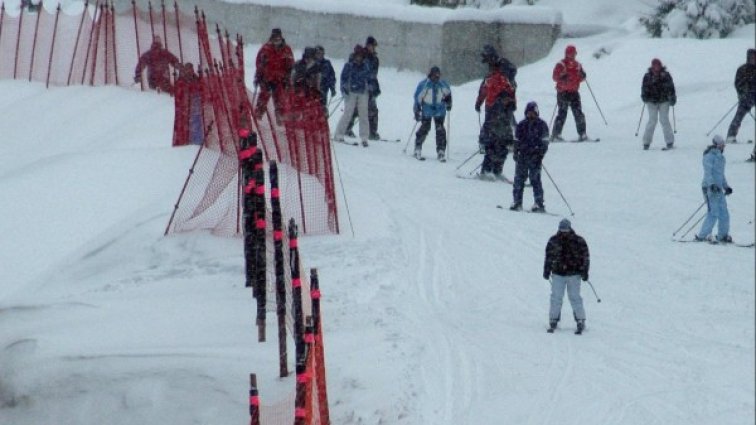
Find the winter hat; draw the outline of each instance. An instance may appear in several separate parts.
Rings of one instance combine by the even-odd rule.
[[[282,32],[280,28],[273,28],[271,32],[271,34],[270,38],[279,37],[283,37],[282,34]]]
[[[658,58],[654,58],[651,63],[652,67],[658,65],[660,67],[662,66],[662,62]]]
[[[440,68],[437,66],[435,65],[431,67],[429,72],[428,75],[429,79],[432,75],[436,74],[440,76],[441,72]]]
[[[748,49],[747,54],[747,61],[750,60],[751,57],[756,57],[756,49],[750,48],[752,49]]]
[[[498,53],[495,48],[491,45],[487,44],[483,46],[481,53],[482,62],[488,62],[495,58],[498,58]]]
[[[312,59],[315,57],[316,49],[312,47],[306,47],[304,50],[303,54],[302,59],[308,59],[308,58]]]
[[[577,50],[575,46],[573,45],[568,45],[565,50],[565,55],[568,56],[573,56],[577,54]]]
[[[318,52],[325,53],[325,51],[324,47],[320,45],[316,45],[315,48],[316,51]]]
[[[526,117],[528,113],[528,112],[532,111],[535,112],[536,116],[539,116],[539,111],[537,103],[535,101],[531,101],[526,105],[525,112]]]
[[[365,43],[366,47],[368,45],[378,46],[377,40],[372,36],[368,36]]]
[[[718,134],[714,136],[712,140],[712,144],[716,146],[724,146],[725,144],[725,140]]]
[[[357,56],[358,55],[362,57],[365,53],[364,49],[361,45],[357,44],[356,46],[355,44],[353,51],[353,55]]]
[[[559,226],[558,228],[560,232],[567,232],[571,230],[571,222],[567,219],[565,218],[560,221]]]

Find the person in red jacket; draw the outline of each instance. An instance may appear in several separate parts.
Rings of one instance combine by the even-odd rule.
[[[195,71],[192,63],[185,63],[179,67],[180,71],[174,87],[175,91],[174,99],[175,109],[173,146],[178,146],[188,144],[204,144],[204,134],[202,110],[203,104],[203,86],[201,80]]]
[[[173,66],[175,70],[180,71],[180,63],[176,56],[163,47],[161,38],[155,35],[150,49],[142,54],[136,66],[134,80],[136,83],[141,82],[142,76],[142,71],[145,67],[148,72],[148,84],[151,89],[173,94],[173,86],[171,82],[169,66]]]
[[[577,51],[574,45],[568,45],[565,50],[565,58],[556,64],[553,71],[552,78],[556,83],[558,110],[552,133],[551,140],[563,141],[561,135],[562,129],[565,123],[568,108],[571,108],[575,119],[580,142],[588,139],[586,133],[586,124],[585,117],[582,111],[581,101],[579,91],[580,83],[585,80],[586,74],[581,65],[575,58]]]
[[[255,113],[259,120],[265,112],[269,100],[272,94],[277,119],[279,118],[283,109],[284,93],[288,86],[289,80],[294,63],[294,57],[291,49],[286,43],[279,28],[273,28],[268,42],[261,47],[256,59],[256,71],[253,84],[260,89],[256,104]]]
[[[505,179],[502,173],[504,163],[508,154],[508,146],[513,144],[513,134],[511,118],[512,112],[516,108],[515,89],[505,75],[498,61],[489,63],[489,73],[481,84],[475,106],[476,112],[480,113],[481,106],[485,103],[485,119],[479,137],[480,151],[485,154],[481,169],[480,178],[486,180]]]

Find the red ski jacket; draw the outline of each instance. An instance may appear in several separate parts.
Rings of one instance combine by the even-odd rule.
[[[476,101],[476,106],[480,106],[485,101],[486,107],[489,108],[493,106],[499,97],[510,98],[513,102],[515,98],[515,91],[507,78],[501,71],[497,69],[486,77],[481,84],[478,97]]]
[[[141,78],[143,69],[147,67],[148,73],[148,83],[151,88],[171,93],[174,91],[171,83],[169,66],[177,67],[179,60],[171,53],[162,47],[161,43],[153,43],[151,47],[148,51],[141,55],[135,70],[135,81]]]
[[[294,62],[293,54],[289,46],[284,43],[280,48],[276,48],[272,43],[268,42],[262,46],[256,58],[256,70],[255,81],[259,83],[280,83],[288,81]]]
[[[586,75],[581,64],[574,59],[565,57],[562,61],[558,62],[554,68],[552,78],[556,83],[556,89],[558,93],[567,92],[578,92],[580,84],[585,79]]]

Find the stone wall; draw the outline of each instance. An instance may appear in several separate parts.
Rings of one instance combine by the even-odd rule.
[[[288,44],[297,49],[318,44],[324,46],[328,57],[346,59],[356,43],[363,44],[367,35],[373,35],[379,42],[378,52],[382,65],[426,73],[431,65],[439,65],[448,81],[454,85],[480,78],[486,72],[478,57],[483,44],[491,44],[518,66],[533,62],[547,55],[560,33],[561,17],[557,12],[538,10],[538,18],[528,19],[529,10],[520,10],[515,19],[499,17],[494,13],[487,15],[482,11],[455,11],[445,10],[443,15],[432,9],[418,15],[417,6],[408,7],[417,16],[430,16],[430,18],[412,20],[412,13],[402,17],[357,15],[330,10],[326,11],[304,10],[294,7],[265,5],[246,3],[229,3],[217,0],[197,0],[192,2],[205,12],[209,25],[217,22],[232,34],[239,33],[247,43],[262,43],[267,40],[273,27],[281,28]],[[116,0],[116,7],[121,10],[131,7],[131,0]],[[190,13],[189,2],[182,1],[180,5],[186,13]],[[146,9],[147,0],[137,0],[136,4]]]

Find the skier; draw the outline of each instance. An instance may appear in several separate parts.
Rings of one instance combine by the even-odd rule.
[[[558,110],[551,137],[552,141],[565,141],[561,136],[562,130],[566,120],[567,112],[568,108],[571,108],[576,123],[577,131],[579,135],[579,141],[584,141],[588,140],[586,133],[586,124],[585,117],[582,111],[581,99],[579,92],[580,83],[585,80],[586,74],[579,62],[575,60],[577,53],[575,46],[569,44],[565,50],[565,55],[564,59],[557,63],[553,69],[552,78],[556,83]]]
[[[359,117],[359,128],[360,138],[364,147],[368,147],[368,141],[369,131],[367,119],[370,84],[373,77],[372,71],[368,63],[364,60],[365,54],[364,48],[360,45],[356,45],[350,61],[345,64],[340,77],[340,81],[341,93],[345,100],[344,112],[338,123],[333,139],[339,142],[343,142],[347,127],[356,109]]]
[[[726,160],[723,154],[725,146],[725,140],[719,135],[715,135],[712,141],[712,145],[708,146],[704,152],[703,159],[704,177],[702,183],[702,189],[708,210],[700,231],[695,237],[695,241],[707,241],[725,243],[733,242],[729,233],[729,214],[725,197],[733,192],[732,188],[728,185],[725,175]],[[711,239],[710,235],[715,224],[718,224],[718,232],[715,239]]]
[[[517,89],[517,84],[515,79],[517,74],[517,69],[515,65],[505,57],[499,55],[495,48],[491,45],[488,44],[483,47],[481,54],[481,62],[490,66],[498,66],[507,78],[510,83],[515,90]],[[510,121],[514,126],[517,122],[514,113],[516,108],[510,109]]]
[[[503,72],[497,61],[489,63],[489,75],[482,81],[475,106],[476,112],[480,113],[481,106],[485,101],[485,119],[479,137],[480,152],[485,154],[481,169],[480,178],[487,180],[504,179],[502,173],[504,163],[508,154],[508,145],[513,144],[512,112],[516,107],[515,90]]]
[[[516,167],[513,188],[513,202],[510,209],[514,211],[522,210],[522,200],[525,181],[529,178],[533,188],[535,203],[530,210],[534,212],[545,212],[543,188],[541,182],[541,163],[548,149],[549,128],[546,122],[539,118],[539,111],[536,102],[528,102],[525,111],[525,118],[516,126],[515,154]]]
[[[293,100],[292,116],[297,116],[301,119],[310,119],[308,112],[310,107],[321,102],[321,80],[320,67],[316,59],[316,49],[312,47],[305,47],[301,60],[296,62],[293,68],[291,78],[291,86],[293,89],[292,101]]]
[[[589,277],[590,256],[588,247],[584,239],[575,233],[569,220],[564,219],[559,222],[558,232],[549,239],[546,248],[543,277],[551,282],[551,289],[549,320],[549,332],[553,332],[560,320],[563,297],[566,288],[569,300],[573,310],[573,315],[577,324],[577,333],[581,333],[585,326],[586,317],[580,292],[580,280],[588,281]]]
[[[316,60],[320,68],[321,75],[320,80],[321,101],[325,109],[325,114],[328,115],[328,97],[329,92],[332,99],[336,95],[336,91],[335,87],[336,83],[336,77],[334,69],[330,61],[325,58],[325,49],[319,45],[315,47],[316,51]]]
[[[371,80],[368,95],[368,112],[367,116],[369,125],[369,140],[377,141],[381,139],[378,130],[378,111],[376,99],[381,94],[380,85],[377,78],[380,62],[376,50],[378,43],[376,39],[372,36],[368,36],[364,47],[365,55],[364,59],[368,64],[372,72]],[[354,138],[353,128],[357,115],[356,110],[349,124],[347,131],[347,135]]]
[[[180,70],[181,65],[177,57],[163,47],[162,40],[159,36],[155,36],[150,49],[141,55],[135,69],[134,82],[139,83],[142,78],[142,71],[146,68],[148,72],[148,85],[150,89],[168,93],[172,95],[174,87],[171,82],[169,65],[176,70]]]
[[[756,104],[756,49],[748,49],[747,54],[747,62],[739,67],[736,73],[734,85],[738,96],[738,108],[728,130],[727,137],[727,143],[736,143],[736,137],[743,118]]]
[[[451,89],[447,82],[441,79],[441,72],[439,66],[433,66],[430,70],[427,78],[419,83],[414,93],[414,112],[415,120],[421,122],[420,127],[416,134],[414,157],[422,160],[422,145],[431,127],[431,119],[435,122],[436,151],[439,161],[446,162],[445,152],[446,148],[446,131],[444,127],[446,112],[451,110],[452,104]]]
[[[187,62],[179,67],[180,71],[175,84],[175,91],[174,102],[175,106],[174,131],[173,146],[177,146],[187,144],[202,144],[204,136],[202,109],[204,98],[203,87],[202,82],[196,73],[193,64]]]
[[[674,136],[672,127],[669,118],[669,109],[676,104],[676,96],[674,83],[671,75],[663,65],[659,59],[654,58],[648,72],[644,75],[642,83],[641,97],[648,110],[648,120],[643,139],[643,149],[648,150],[652,140],[657,121],[661,121],[661,124],[667,149],[671,149],[674,144]]]
[[[256,57],[256,72],[254,78],[254,86],[259,89],[255,110],[257,119],[261,119],[266,110],[269,99],[272,95],[277,119],[279,119],[284,108],[285,94],[294,62],[294,58],[291,49],[286,43],[279,28],[273,28],[269,40],[262,46]]]

